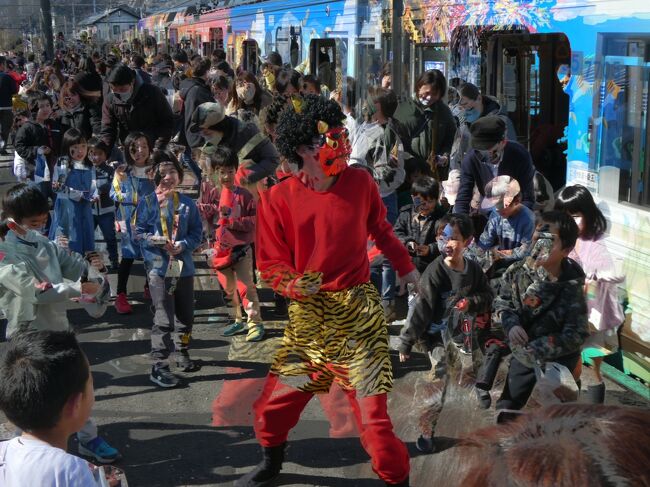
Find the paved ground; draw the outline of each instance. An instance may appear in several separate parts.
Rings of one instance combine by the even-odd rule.
[[[251,427],[251,405],[258,394],[270,360],[282,334],[283,322],[272,314],[271,292],[261,290],[267,339],[257,344],[247,344],[242,337],[222,338],[221,331],[228,322],[228,314],[214,280],[205,268],[199,271],[192,357],[201,361],[203,369],[193,374],[183,374],[183,386],[172,390],[161,390],[149,382],[149,332],[153,316],[142,296],[143,277],[141,266],[129,283],[134,310],[132,316],[117,315],[112,308],[99,320],[92,319],[81,310],[72,308],[69,314],[91,363],[95,382],[96,402],[93,414],[100,427],[100,433],[123,452],[124,459],[117,465],[126,470],[130,486],[227,486],[258,462],[260,455]],[[407,365],[399,365],[394,354],[395,389],[390,396],[389,405],[397,434],[407,443],[411,453],[412,485],[418,487],[437,485],[456,485],[468,456],[460,456],[453,442],[479,427],[493,423],[495,410],[479,411],[470,388],[452,382],[435,434],[442,439],[440,452],[430,455],[419,454],[413,444],[419,433],[418,425],[423,405],[432,394],[428,358],[415,354]],[[348,408],[339,391],[335,391],[325,398],[312,400],[298,425],[290,435],[285,468],[277,485],[368,487],[382,485],[370,468],[368,458],[355,435]],[[607,402],[647,407],[650,403],[608,381]],[[10,181],[6,162],[0,159],[0,197]],[[582,381],[586,386],[593,381],[592,372],[586,368]],[[393,336],[399,332],[399,323],[389,327]],[[76,452],[75,440],[70,440],[70,452]],[[7,421],[0,415],[0,423]]]

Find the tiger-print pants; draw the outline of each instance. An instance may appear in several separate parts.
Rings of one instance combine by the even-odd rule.
[[[381,479],[390,485],[402,482],[409,476],[409,457],[405,445],[396,437],[387,409],[387,393],[392,387],[392,371],[388,351],[388,333],[379,296],[373,285],[366,283],[343,291],[333,292],[321,292],[302,300],[293,300],[289,307],[289,323],[285,331],[282,346],[275,359],[261,395],[254,404],[256,437],[263,447],[278,446],[287,441],[288,433],[297,423],[301,413],[314,394],[327,392],[335,380],[345,392],[352,407],[363,447],[370,455],[373,469]]]

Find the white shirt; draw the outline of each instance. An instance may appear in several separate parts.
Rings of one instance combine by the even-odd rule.
[[[85,460],[67,453],[63,450],[32,438],[16,437],[9,441],[0,443],[0,486],[5,487],[24,487],[28,486],[51,487],[98,487],[94,477],[89,465]]]

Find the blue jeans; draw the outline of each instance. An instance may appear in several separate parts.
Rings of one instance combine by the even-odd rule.
[[[104,239],[106,243],[110,261],[113,265],[118,262],[119,258],[118,259],[117,242],[115,228],[115,212],[111,212],[100,215],[93,215],[95,229],[99,226]]]
[[[202,172],[200,168],[196,162],[192,158],[192,152],[191,148],[187,147],[184,152],[182,156],[182,162],[187,165],[194,174],[197,180],[196,185],[200,185],[202,177]]]
[[[383,301],[394,301],[396,283],[396,273],[388,259],[384,258],[382,266],[382,286],[381,293]],[[398,216],[397,193],[394,192],[389,195],[382,198],[382,200],[387,210],[387,219],[390,224],[394,225]]]

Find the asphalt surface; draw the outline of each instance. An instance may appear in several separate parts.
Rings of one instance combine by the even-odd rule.
[[[227,486],[258,463],[261,457],[252,429],[252,404],[259,394],[273,354],[282,336],[284,321],[274,314],[272,294],[268,289],[260,290],[263,321],[267,331],[265,341],[248,344],[241,335],[226,339],[220,334],[231,318],[215,279],[203,264],[199,262],[192,347],[192,358],[201,362],[202,369],[192,374],[179,373],[183,383],[175,389],[161,389],[150,382],[149,335],[152,322],[150,303],[142,295],[144,281],[142,265],[136,265],[128,286],[134,310],[132,315],[118,315],[112,305],[101,319],[93,319],[72,303],[69,316],[91,364],[95,385],[96,403],[92,414],[100,428],[100,434],[121,451],[123,458],[116,465],[126,471],[129,486]],[[389,408],[397,434],[407,445],[411,454],[411,486],[457,485],[468,457],[459,453],[455,441],[480,427],[494,424],[494,408],[484,411],[479,409],[471,387],[465,381],[452,381],[437,425],[438,453],[422,454],[415,449],[414,442],[420,434],[420,422],[433,397],[429,358],[415,353],[407,364],[400,364],[392,352],[396,386],[389,396]],[[294,486],[346,486],[373,487],[383,485],[372,471],[368,456],[362,448],[347,405],[340,390],[334,389],[327,397],[313,399],[290,435],[283,473],[275,485]],[[608,381],[606,403],[648,407],[648,402]],[[12,183],[9,158],[0,158],[0,197]],[[0,437],[10,435],[12,429],[0,413]],[[492,395],[495,400],[502,384],[505,368],[503,363]],[[585,367],[583,385],[593,384],[593,373]],[[389,326],[392,337],[399,333],[400,322]],[[398,317],[404,318],[404,299],[398,302]],[[74,437],[69,443],[69,451],[76,454],[77,446]]]

